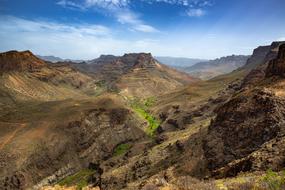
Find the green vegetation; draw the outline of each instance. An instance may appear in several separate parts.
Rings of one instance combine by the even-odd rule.
[[[138,99],[135,99],[131,100],[131,106],[133,109],[138,115],[146,120],[147,120],[148,124],[148,129],[147,127],[146,132],[150,137],[154,136],[157,129],[160,125],[160,121],[158,120],[153,116],[149,113],[148,109],[156,102],[155,98],[149,98],[143,101],[139,101]]]
[[[115,149],[113,155],[116,156],[123,155],[124,154],[130,149],[131,145],[126,143],[125,143],[118,145]]]
[[[262,180],[266,183],[269,189],[270,190],[280,190],[285,189],[285,171],[281,172],[280,174],[276,172],[271,171],[273,170],[268,170]]]
[[[155,97],[149,97],[151,98],[147,98],[144,102],[144,105],[148,108],[152,106],[156,103],[156,101]]]
[[[65,178],[60,181],[59,181],[58,185],[63,186],[71,186],[76,185],[77,190],[81,190],[82,188],[87,186],[88,184],[88,178],[97,171],[94,170],[86,169],[84,169],[78,172],[73,175],[69,176]]]
[[[160,124],[160,122],[158,120],[143,109],[138,107],[135,107],[134,110],[142,117],[148,121],[148,125],[149,125],[146,131],[146,133],[150,136],[154,136],[155,133]]]

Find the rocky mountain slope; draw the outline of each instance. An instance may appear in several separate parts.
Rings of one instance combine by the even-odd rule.
[[[139,54],[126,54],[122,57],[108,56],[103,56],[93,61],[88,64],[74,64],[74,66],[82,71],[90,74],[103,84],[107,86],[111,90],[120,92],[123,96],[142,97],[148,97],[153,96],[164,93],[168,90],[172,90],[194,82],[198,81],[198,79],[192,77],[185,73],[181,72],[159,63],[153,58],[151,54],[141,53]]]
[[[230,72],[240,67],[244,66],[249,56],[237,55],[231,55],[233,56],[222,57],[218,59],[207,61],[196,63],[195,65],[185,68],[185,71],[189,73],[194,76],[198,77],[202,79],[209,79],[219,75],[225,74]]]
[[[5,58],[0,59],[1,70],[0,123],[0,189],[27,189],[37,184],[36,189],[48,184],[56,182],[73,173],[90,166],[92,171],[98,163],[121,152],[120,146],[133,146],[138,140],[143,141],[147,136],[144,130],[147,124],[125,105],[120,96],[114,95],[94,96],[97,91],[96,80],[72,68],[68,65],[56,64],[51,65],[37,58],[31,52],[18,52],[12,51],[0,56]],[[144,143],[142,143],[137,152],[143,151]]]
[[[40,68],[46,66],[45,62],[34,56],[33,55],[30,51],[16,52],[18,51],[8,51],[10,52],[1,53],[0,56],[0,71],[1,73],[11,71],[32,71]]]
[[[0,188],[5,189],[83,189],[110,190],[173,190],[190,189],[215,190],[230,189],[235,190],[270,189],[272,182],[277,181],[279,189],[284,189],[283,176],[285,153],[284,125],[285,111],[284,83],[285,45],[275,43],[262,54],[263,60],[254,58],[261,56],[254,51],[247,64],[258,66],[252,70],[247,65],[230,73],[218,76],[208,81],[198,81],[188,84],[185,75],[178,76],[178,72],[158,63],[148,54],[128,54],[122,57],[103,57],[94,65],[63,64],[50,65],[46,63],[40,68],[22,71],[4,71],[3,76],[14,74],[22,80],[28,78],[27,85],[39,80],[41,85],[55,86],[81,95],[67,96],[63,98],[56,93],[49,95],[49,99],[34,96],[30,98],[21,98],[14,95],[13,89],[6,89],[7,81],[1,78],[0,103],[7,108],[0,110]],[[47,70],[57,75],[43,81],[36,77]],[[93,94],[88,91],[94,84],[107,91]],[[73,85],[80,77],[84,77],[83,85],[78,87]],[[255,69],[262,71],[265,75],[251,77]],[[150,81],[154,78],[158,81],[158,85],[154,87]],[[87,72],[86,65],[95,69]],[[154,89],[164,89],[164,92],[158,93]],[[57,70],[63,67],[65,72]],[[275,172],[266,172],[269,168]],[[176,81],[180,84],[171,86]],[[135,91],[135,87],[143,90]],[[74,80],[68,80],[72,75]],[[73,67],[78,67],[80,71]]]
[[[29,52],[9,52],[7,53],[0,54],[1,75],[0,76],[0,88],[1,94],[9,94],[8,98],[15,100],[21,99],[22,100],[56,100],[65,99],[69,97],[79,96],[83,97],[89,94],[94,94],[101,90],[95,83],[92,78],[74,69],[67,65],[61,64],[50,65],[39,59]]]
[[[284,56],[285,46],[280,45],[278,56],[274,59],[263,64],[269,65],[265,69],[266,75],[258,81],[255,81],[255,86],[244,87],[237,93],[224,105],[217,109],[217,117],[210,125],[207,139],[205,141],[206,156],[209,161],[209,169],[213,171],[213,175],[217,175],[223,177],[236,175],[241,172],[272,169],[278,171],[284,167],[284,146],[282,148],[284,132],[285,101],[283,94],[284,89],[283,86],[284,81],[283,76],[283,69],[285,62]]]

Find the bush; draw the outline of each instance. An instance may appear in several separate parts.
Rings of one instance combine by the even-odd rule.
[[[113,155],[116,156],[123,155],[124,154],[130,149],[131,145],[129,144],[124,144],[126,143],[122,144],[121,144],[117,146],[114,150],[114,151]]]
[[[63,186],[75,186],[75,184],[77,188],[75,189],[79,190],[84,189],[82,188],[88,186],[88,181],[89,177],[95,173],[97,171],[88,169],[84,169],[78,172],[73,175],[69,176],[65,178],[60,181],[59,181],[58,185]]]
[[[285,188],[285,173],[284,171],[279,174],[276,172],[271,171],[273,170],[268,170],[262,180],[265,183],[269,190],[284,190]]]

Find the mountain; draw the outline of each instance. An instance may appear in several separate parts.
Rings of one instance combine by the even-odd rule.
[[[1,79],[0,89],[10,94],[12,98],[16,100],[19,99],[30,100],[34,99],[39,100],[53,100],[76,96],[85,96],[85,92],[96,93],[99,88],[95,84],[92,78],[82,73],[81,73],[67,65],[63,64],[49,64],[35,56],[29,51],[18,52],[16,51],[5,52],[0,54],[0,81]]]
[[[273,59],[277,56],[279,46],[285,43],[285,42],[273,42],[271,45],[267,46],[261,46],[257,48],[253,51],[253,55],[251,57],[244,66],[240,68],[240,70],[244,70],[248,72],[249,73],[245,78],[242,85],[245,86],[255,85],[256,83],[257,82],[265,76],[265,70],[267,66],[268,61],[272,60]]]
[[[213,60],[200,62],[195,64],[195,65],[188,67],[185,68],[185,71],[189,73],[194,76],[198,77],[202,79],[209,79],[219,75],[229,73],[234,70],[245,65],[246,62],[249,57],[250,56],[237,55],[233,55],[231,56],[221,57],[221,58]]]
[[[155,56],[154,58],[160,62],[161,63],[178,69],[179,68],[181,69],[185,67],[189,67],[199,62],[205,61],[207,60],[197,59],[190,58],[178,57],[161,56]]]
[[[0,55],[0,72],[15,71],[17,71],[34,70],[42,67],[46,65],[45,64],[44,61],[41,60],[34,56],[33,55],[30,51],[16,52],[18,51],[8,51],[10,52],[2,53]]]
[[[205,149],[205,155],[208,160],[208,168],[212,171],[212,175],[223,177],[236,176],[239,172],[260,171],[271,169],[277,171],[284,169],[283,161],[285,153],[284,140],[284,129],[285,107],[283,82],[284,83],[285,45],[280,45],[279,52],[275,42],[271,47],[275,46],[274,51],[278,52],[278,56],[272,59],[263,56],[264,71],[266,74],[259,79],[254,81],[254,85],[244,87],[239,91],[226,103],[217,109],[217,117],[213,121],[209,127],[209,131],[204,145]],[[257,65],[261,60],[255,59],[259,61],[254,65]],[[257,51],[254,51],[255,56]]]
[[[125,96],[147,97],[154,96],[160,94],[165,93],[166,90],[172,90],[176,88],[181,87],[186,84],[192,83],[198,81],[198,80],[185,73],[178,71],[160,63],[153,58],[151,54],[141,53],[136,54],[126,54],[120,57],[110,56],[102,56],[96,59],[85,64],[75,64],[74,66],[78,69],[82,71],[90,74],[102,83],[103,83],[111,89],[119,92]]]
[[[36,55],[37,57],[43,60],[48,61],[54,63],[63,61],[65,60],[59,57],[53,56],[46,56]]]
[[[67,189],[128,190],[139,189],[144,190],[211,189],[268,189],[272,183],[277,184],[279,189],[284,189],[284,180],[285,138],[284,122],[285,114],[284,80],[285,64],[285,44],[274,42],[265,52],[254,51],[246,65],[229,73],[217,76],[207,81],[197,80],[184,73],[179,72],[159,63],[149,54],[145,53],[124,55],[119,57],[103,56],[90,63],[50,63],[37,58],[31,52],[28,57],[20,52],[13,52],[9,59],[0,60],[2,71],[0,75],[0,189],[42,189],[46,190]]]
[[[25,189],[33,187],[37,189],[45,185],[50,184],[84,168],[97,166],[95,161],[105,160],[113,156],[115,149],[126,143],[130,146],[139,140],[143,141],[147,136],[141,127],[145,126],[143,119],[137,117],[131,109],[126,106],[121,96],[114,94],[105,94],[99,97],[97,92],[101,90],[96,84],[96,80],[82,73],[66,64],[50,64],[38,58],[29,51],[19,52],[13,51],[0,54],[0,138],[0,189]]]
[[[67,59],[63,59],[59,57],[53,56],[46,56],[36,55],[37,57],[45,61],[52,62],[52,63],[61,62],[72,62],[79,63],[85,61],[83,60],[77,60]]]

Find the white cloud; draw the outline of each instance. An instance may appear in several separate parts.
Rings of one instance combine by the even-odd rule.
[[[56,3],[56,4],[66,8],[73,9],[86,10],[86,6],[82,5],[83,4],[76,3],[72,1],[66,0],[61,0]]]
[[[128,5],[130,2],[130,0],[85,0],[85,6],[90,7],[94,6],[98,6],[110,9],[116,8],[120,7],[121,8],[128,6]]]
[[[148,33],[152,33],[159,32],[157,29],[151,26],[146,24],[138,18],[138,15],[133,13],[133,12],[125,10],[126,11],[121,12],[117,12],[116,15],[118,22],[122,23],[123,24],[128,24],[132,25],[132,28],[130,29],[137,31]]]
[[[77,7],[81,10],[85,10],[93,8],[99,8],[101,12],[103,10],[102,9],[110,14],[114,17],[116,18],[119,23],[124,24],[130,25],[131,29],[134,31],[144,32],[148,33],[159,32],[157,31],[159,30],[154,27],[144,23],[139,17],[138,14],[137,14],[129,9],[129,5],[131,2],[131,0],[84,0],[84,2],[80,4],[81,3],[76,3],[70,0],[62,0],[58,2],[57,3],[57,4],[66,8],[70,8],[73,9]]]
[[[100,25],[91,25],[87,24],[75,25],[69,25],[53,22],[32,20],[28,20],[20,18],[9,16],[2,16],[1,21],[0,20],[1,25],[0,28],[4,30],[10,30],[14,31],[18,30],[22,32],[42,32],[46,33],[59,32],[66,33],[64,32],[70,33],[74,33],[79,35],[96,36],[106,36],[110,35],[110,29],[104,26]],[[9,23],[6,22],[9,21]]]
[[[214,0],[140,0],[151,4],[152,4],[156,2],[159,3],[165,3],[174,5],[178,5],[188,7],[201,7],[212,6]]]
[[[127,52],[137,52],[150,51],[152,47],[157,46],[157,49],[161,49],[160,44],[156,44],[157,41],[146,40],[142,39],[138,41],[137,39],[130,40],[122,39],[121,37],[117,37],[109,28],[101,25],[73,24],[65,24],[51,21],[31,20],[10,16],[0,16],[0,34],[1,44],[0,51],[6,51],[14,49],[19,50],[26,50],[28,49],[32,51],[36,54],[45,55],[55,55],[63,58],[82,59],[91,59],[95,58],[101,54],[111,54],[120,55]],[[144,32],[148,32],[148,30],[154,30],[146,25],[136,29],[138,30],[144,30]]]
[[[134,29],[138,31],[149,33],[160,32],[158,30],[153,27],[149,25],[141,24],[137,24],[139,25],[134,26]]]
[[[31,20],[8,16],[0,16],[0,40],[1,42],[0,51],[6,51],[14,49],[19,50],[30,50],[36,54],[43,55],[55,55],[63,58],[78,59],[92,59],[97,57],[101,54],[108,54],[121,55],[125,53],[142,52],[150,52],[154,55],[198,58],[211,59],[222,56],[234,54],[251,54],[252,48],[239,48],[242,47],[256,47],[264,42],[259,41],[262,37],[263,33],[254,37],[250,36],[244,36],[240,37],[229,35],[228,31],[221,34],[198,32],[200,33],[194,33],[188,30],[182,31],[178,33],[160,33],[154,37],[144,37],[140,36],[126,39],[121,36],[117,36],[117,30],[114,34],[109,28],[100,25],[72,24],[65,24],[51,21]],[[215,34],[216,38],[206,38],[207,34]]]
[[[196,9],[190,9],[186,11],[188,12],[186,12],[188,16],[193,17],[200,17],[205,15],[206,13],[206,11],[200,8]]]
[[[150,25],[145,23],[139,16],[139,14],[131,10],[130,5],[136,1],[140,1],[152,4],[153,3],[165,3],[174,5],[178,5],[186,7],[197,7],[199,8],[192,8],[186,11],[186,14],[192,17],[199,17],[205,15],[205,11],[199,7],[212,6],[212,0],[83,0],[80,2],[72,0],[61,0],[57,2],[57,4],[66,8],[84,10],[95,8],[98,12],[103,10],[108,12],[108,14],[116,18],[119,23],[129,25],[133,31],[145,32],[147,33],[158,32],[159,30],[154,27]]]

